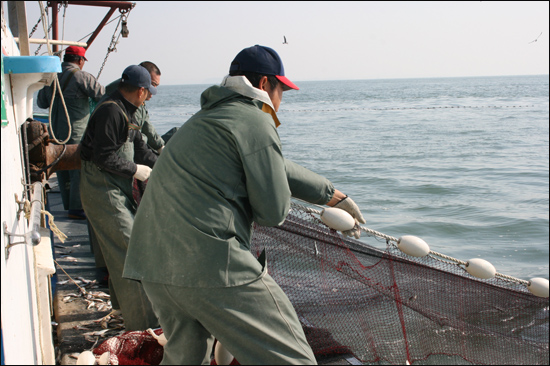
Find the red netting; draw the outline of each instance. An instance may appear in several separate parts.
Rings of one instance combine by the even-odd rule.
[[[528,292],[523,285],[501,279],[481,280],[473,278],[459,266],[430,257],[418,258],[407,257],[391,246],[384,252],[357,240],[345,239],[338,233],[329,229],[316,217],[294,206],[291,213],[281,227],[267,227],[255,226],[251,251],[258,256],[265,247],[270,274],[290,298],[302,323],[307,339],[320,363],[334,363],[334,357],[355,364],[361,363],[422,364],[548,364],[549,304],[548,298],[539,298]],[[147,332],[130,332],[105,342],[93,352],[98,356],[107,350],[118,356],[119,364],[158,364],[162,357],[162,348]]]
[[[96,356],[100,356],[107,352],[110,352],[109,365],[159,365],[163,356],[163,347],[159,345],[158,341],[145,331],[131,331],[116,337],[109,338],[92,351]],[[163,333],[161,329],[157,329],[154,334],[159,335]]]

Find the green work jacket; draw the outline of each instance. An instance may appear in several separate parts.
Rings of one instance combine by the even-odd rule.
[[[63,90],[63,95],[71,125],[71,134],[67,144],[78,144],[81,140],[84,134],[90,115],[90,99],[95,102],[99,101],[105,94],[105,88],[90,74],[80,69],[76,64],[68,62],[62,62],[62,72],[58,75],[60,86]],[[58,90],[51,112],[51,127],[55,136],[59,141],[63,141],[69,137],[69,128],[65,111]],[[41,108],[45,109],[50,108],[51,101],[53,94],[53,86],[47,86],[38,92],[37,105]]]
[[[263,267],[250,252],[250,241],[253,221],[266,226],[276,226],[283,223],[289,211],[291,195],[315,203],[324,204],[332,198],[335,189],[330,181],[284,158],[273,116],[263,111],[264,103],[241,95],[222,86],[212,86],[203,92],[201,99],[201,110],[188,120],[171,139],[159,157],[150,177],[147,188],[136,215],[125,264],[124,277],[134,279],[186,287],[204,287],[208,288],[236,286],[252,282],[262,274]]]

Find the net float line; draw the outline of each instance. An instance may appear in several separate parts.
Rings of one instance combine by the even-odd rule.
[[[447,255],[430,250],[428,245],[420,238],[409,235],[398,238],[359,225],[360,229],[368,235],[383,239],[391,246],[410,256],[417,257],[429,256],[437,260],[444,261],[449,261],[460,266],[470,274],[475,277],[483,279],[489,279],[494,277],[498,277],[504,280],[520,284],[526,286],[529,291],[535,295],[541,297],[548,297],[548,280],[543,278],[533,278],[528,281],[517,278],[497,272],[492,264],[485,260],[478,258],[474,258],[467,261],[460,260]],[[291,207],[322,217],[326,209],[320,206],[312,204],[320,209],[320,210],[297,203],[293,201]],[[332,227],[331,223],[326,220],[321,220],[330,228],[341,231],[340,221],[345,221],[345,218],[338,222]],[[347,215],[351,217],[347,212],[340,210],[343,217]]]

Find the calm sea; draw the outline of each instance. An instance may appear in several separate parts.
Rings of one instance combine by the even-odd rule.
[[[490,261],[499,272],[527,280],[533,277],[549,278],[549,75],[531,76],[334,81],[299,82],[300,91],[286,91],[278,114],[282,124],[278,129],[286,157],[330,179],[336,187],[354,199],[367,221],[366,227],[392,236],[415,235],[424,239],[432,250],[464,260],[478,257]],[[174,127],[179,127],[200,109],[200,95],[209,85],[161,86],[156,96],[147,104],[151,120],[161,135]],[[382,249],[386,244],[369,237],[362,237],[363,242]]]
[[[368,222],[365,226],[392,236],[415,235],[424,239],[433,250],[464,260],[478,257],[490,261],[499,272],[527,280],[533,277],[549,277],[549,76],[528,76],[333,81],[299,82],[300,91],[286,91],[278,114],[282,124],[278,129],[286,157],[330,179],[336,187],[354,199]],[[180,86],[160,86],[158,94],[147,104],[151,119],[160,134],[181,125],[199,109],[200,93],[210,85],[184,85]],[[379,248],[385,248],[384,244],[366,236],[363,241]]]

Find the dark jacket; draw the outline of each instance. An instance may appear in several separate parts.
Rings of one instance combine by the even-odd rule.
[[[154,126],[150,121],[149,115],[145,103],[138,108],[135,115],[137,124],[140,128],[144,140],[149,146],[155,150],[158,150],[165,145],[165,142],[161,136],[157,132]],[[121,79],[120,78],[106,86],[106,95],[112,94],[115,90],[116,91]]]
[[[101,169],[130,179],[135,173],[137,169],[136,163],[146,165],[152,168],[158,157],[146,145],[139,131],[134,117],[137,107],[125,99],[120,92],[116,91],[97,106],[89,121],[81,143],[81,158],[86,161],[92,161]],[[134,161],[130,161],[120,157],[116,152],[127,142],[134,142]],[[110,101],[117,103],[106,103]]]

